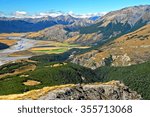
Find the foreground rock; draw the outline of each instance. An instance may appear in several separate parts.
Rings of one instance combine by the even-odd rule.
[[[73,87],[69,87],[61,89],[48,92],[49,93],[45,95],[39,98],[39,99],[44,100],[136,100],[141,99],[141,96],[136,93],[137,92],[132,91],[126,86],[118,81],[113,81],[108,83],[102,84],[98,83],[98,84],[78,85],[77,85]]]
[[[129,88],[119,81],[110,81],[112,82],[102,83],[86,84],[79,85],[78,83],[77,85],[73,84],[62,85],[50,87],[45,87],[41,89],[29,91],[22,94],[14,94],[10,95],[0,96],[0,100],[138,100],[143,99],[140,97],[142,96],[136,93],[138,92],[132,91]]]

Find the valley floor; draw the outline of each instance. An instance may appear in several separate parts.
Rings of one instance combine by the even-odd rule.
[[[81,47],[80,45],[76,45],[64,43],[51,41],[41,41],[37,40],[29,39],[18,37],[6,37],[10,39],[5,39],[6,44],[11,44],[8,42],[11,42],[12,44],[9,48],[2,50],[0,50],[0,65],[1,65],[18,60],[23,59],[29,58],[36,55],[47,54],[57,54],[62,53],[69,50],[73,48],[82,48],[80,49],[89,48],[87,47]],[[4,39],[0,39],[0,42],[4,42]],[[13,41],[14,43],[12,43]]]

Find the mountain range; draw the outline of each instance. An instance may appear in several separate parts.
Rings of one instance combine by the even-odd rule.
[[[70,36],[70,35],[65,38],[64,40],[69,43],[76,43],[86,45],[96,45],[100,43],[106,42],[110,40],[118,37],[122,35],[136,30],[149,23],[150,21],[150,6],[148,5],[144,5],[146,6],[139,6],[129,7],[116,11],[114,11],[110,12],[103,16],[99,18],[94,21],[87,20],[83,19],[84,21],[79,20],[71,24],[63,25],[63,30],[64,30],[68,33],[67,34],[72,33],[71,34],[73,33],[73,35]],[[44,33],[38,32],[42,34],[40,35],[32,37],[34,38],[45,37],[45,39],[49,39],[52,40],[50,39],[56,36],[51,34],[47,35],[47,30],[51,30],[51,27],[45,31],[46,30],[41,31]],[[60,32],[57,29],[58,26],[52,28],[52,29],[57,30],[62,36],[62,38],[67,35],[65,34],[67,33],[61,33],[62,28],[61,30],[60,28]],[[59,39],[58,37],[58,41],[59,41],[61,37],[61,35]],[[33,35],[35,35],[34,32]]]
[[[9,17],[11,18],[7,17],[1,17],[0,20],[0,33],[5,33],[20,32],[18,33],[25,32],[35,32],[52,26],[57,25],[74,25],[87,26],[93,23],[93,19],[87,18],[76,18],[70,15],[59,15],[61,16],[53,17],[49,16],[38,18],[21,18]]]
[[[103,16],[93,16],[89,18],[77,18],[70,15],[62,15],[55,17],[50,16],[38,18],[9,18],[4,17],[0,18],[0,33],[9,33],[11,34],[0,34],[1,39],[6,40],[20,39],[20,40],[12,44],[12,48],[7,47],[7,45],[0,42],[0,46],[2,49],[9,48],[1,52],[4,56],[0,57],[2,63],[5,63],[5,58],[9,60],[4,65],[0,66],[0,84],[1,86],[0,95],[6,95],[22,93],[27,92],[29,98],[33,97],[31,89],[40,94],[46,90],[48,94],[45,95],[44,99],[50,99],[51,93],[50,89],[61,87],[65,90],[63,94],[58,88],[55,99],[71,99],[71,95],[75,99],[81,99],[83,98],[88,99],[87,94],[92,95],[104,96],[104,95],[110,99],[123,99],[124,95],[118,95],[121,93],[127,94],[125,99],[150,99],[150,71],[149,67],[150,63],[150,5],[141,5],[139,6],[127,7],[116,11],[112,11]],[[94,84],[94,89],[88,88],[88,91],[84,89],[87,83],[89,87],[93,86],[92,84],[96,82],[107,82],[109,81],[116,82],[120,85],[111,85],[104,87],[105,83],[97,86],[105,88],[97,90]],[[125,86],[118,90],[123,84],[121,82],[125,83],[129,88]],[[76,86],[74,87],[64,87],[62,86]],[[8,62],[11,58],[14,61]],[[137,92],[130,92],[130,89]],[[4,96],[6,100],[9,97]],[[18,57],[22,59],[14,59]],[[117,87],[113,89],[113,91],[111,87]],[[13,32],[20,32],[18,33],[12,33]],[[27,57],[24,60],[23,57]],[[44,88],[51,86],[50,88]],[[93,100],[93,97],[89,98]],[[3,96],[0,98],[3,99]],[[132,98],[137,97],[139,98]]]

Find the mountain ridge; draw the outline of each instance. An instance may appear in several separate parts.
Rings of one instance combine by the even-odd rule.
[[[134,64],[138,64],[149,60],[150,58],[150,52],[149,54],[150,46],[150,34],[149,36],[150,28],[150,24],[147,25],[135,31],[122,36],[96,49],[94,49],[84,54],[78,55],[71,61],[74,63],[76,63],[84,66],[89,67],[94,69],[98,67],[107,65],[118,66],[126,66]]]
[[[89,20],[89,24],[93,23],[93,21],[87,18],[76,18],[70,15],[65,15],[67,16],[61,15],[56,17],[47,16],[49,17],[35,18],[18,18],[12,17],[14,18],[2,17],[0,19],[0,33],[8,33],[15,32],[19,33],[24,32],[35,32],[52,26],[61,24],[62,25],[70,25],[74,23],[77,23],[77,21],[80,21],[84,23],[85,25]]]

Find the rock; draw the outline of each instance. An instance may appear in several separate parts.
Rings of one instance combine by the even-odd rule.
[[[122,83],[118,81],[112,81],[108,83],[87,84],[85,85],[77,85],[73,87],[69,87],[55,90],[49,92],[45,95],[40,97],[39,99],[42,100],[137,100],[142,99],[140,95],[136,94],[138,93],[134,91],[132,91],[126,86]]]

